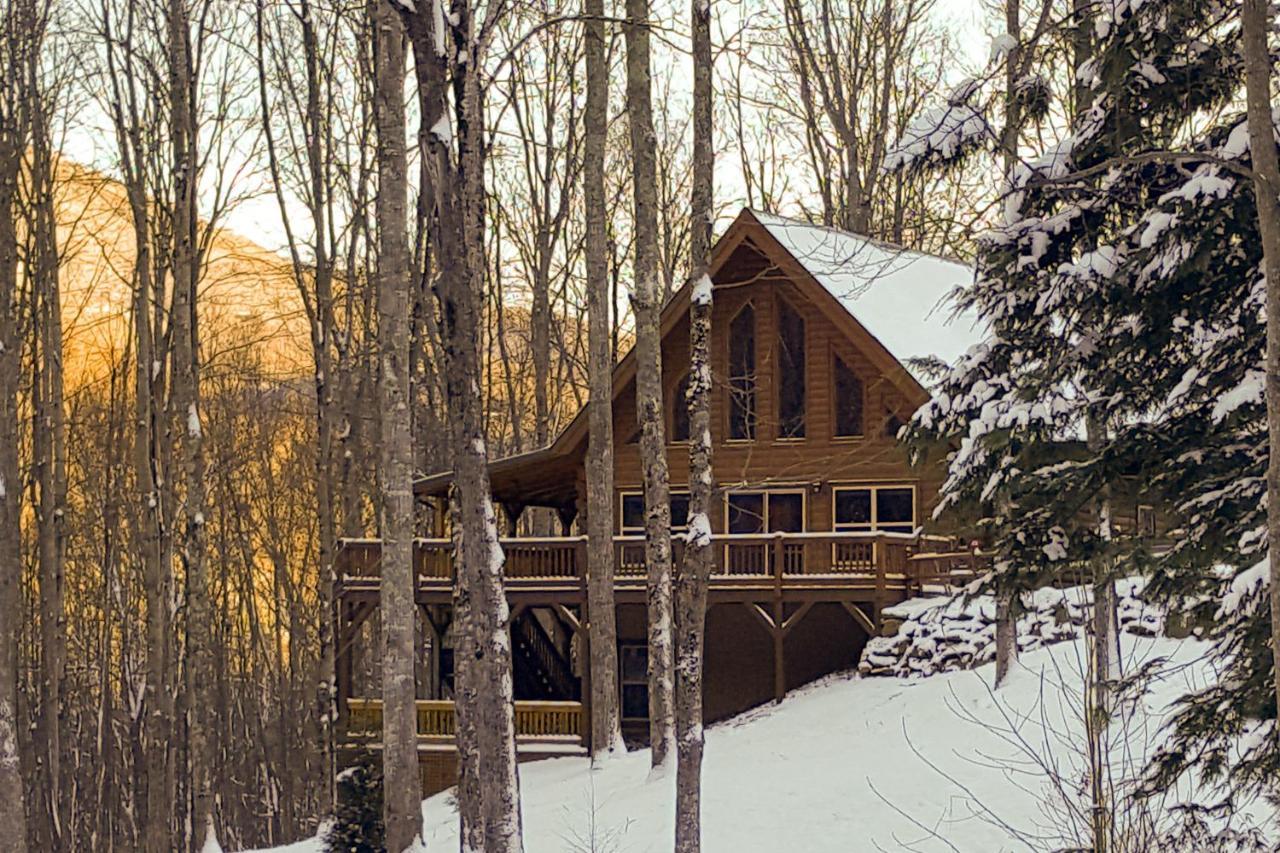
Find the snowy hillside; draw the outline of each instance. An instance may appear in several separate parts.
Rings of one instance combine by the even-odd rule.
[[[990,692],[991,666],[915,680],[838,676],[794,693],[780,705],[758,710],[708,730],[704,777],[704,849],[710,853],[879,850],[956,851],[1050,850],[1073,844],[1085,812],[1081,793],[1083,739],[1078,710],[1085,645],[1075,640],[1028,653],[998,697]],[[527,849],[533,853],[589,850],[634,853],[670,850],[671,780],[648,780],[648,754],[640,751],[591,772],[585,759],[555,759],[523,765],[521,781]],[[1156,744],[1161,717],[1170,700],[1213,677],[1202,642],[1126,636],[1126,666],[1133,672],[1141,661],[1168,658],[1147,695],[1123,726],[1113,727],[1112,753],[1142,756]],[[428,849],[457,850],[455,815],[448,792],[424,802]],[[1263,821],[1266,808],[1237,810],[1238,821]],[[287,848],[293,853],[309,853],[320,848],[315,842]],[[1121,785],[1128,771],[1118,758],[1112,771]],[[1044,767],[1056,767],[1062,785],[1053,785]],[[1178,791],[1179,800],[1193,799],[1193,790]]]

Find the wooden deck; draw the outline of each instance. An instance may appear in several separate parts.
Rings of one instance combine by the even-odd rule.
[[[987,568],[987,556],[956,549],[951,539],[894,534],[826,532],[713,536],[715,563],[709,585],[708,606],[744,606],[772,638],[773,697],[780,700],[786,693],[784,639],[817,603],[838,603],[870,636],[879,632],[882,607],[925,592],[953,590]],[[361,625],[379,605],[381,545],[377,540],[346,540],[337,553],[338,578],[335,583],[339,736],[344,749],[379,747],[382,724],[381,700],[353,696],[352,646]],[[587,566],[585,537],[503,538],[505,587],[514,619],[526,608],[549,608],[569,631],[585,639]],[[549,755],[584,755],[589,732],[589,709],[579,701],[515,701],[514,708],[518,752],[522,761]],[[424,791],[433,792],[450,786],[457,775],[453,702],[441,699],[417,701],[419,755]],[[454,574],[452,541],[426,538],[415,543],[414,554],[418,583],[416,596],[435,649],[439,644],[448,615],[451,605]],[[643,537],[614,537],[615,598],[619,604],[643,604],[646,600]],[[682,561],[684,541],[673,539],[674,563]],[[432,656],[427,667],[433,681],[439,678],[438,661]],[[584,673],[581,696],[589,696]]]
[[[987,565],[985,556],[957,550],[950,539],[882,533],[822,532],[713,536],[715,563],[710,581],[710,594],[715,601],[754,601],[780,594],[791,600],[818,600],[840,591],[883,604],[917,595],[935,586],[950,587],[967,582]],[[505,587],[509,598],[517,602],[578,603],[586,593],[586,537],[503,538]],[[377,540],[344,540],[338,552],[337,598],[349,601],[376,599],[379,590],[381,546]],[[414,545],[419,604],[449,603],[453,581],[453,545],[449,539],[420,539]],[[644,600],[644,537],[623,536],[614,538],[615,592],[620,603]],[[674,563],[682,560],[684,540],[673,539]]]
[[[573,752],[584,746],[585,728],[583,703],[575,701],[515,701],[514,713],[517,744],[520,748],[539,747],[561,748],[566,752]],[[454,705],[451,700],[416,700],[418,738],[421,744],[453,745],[456,731]],[[346,740],[350,742],[373,741],[382,735],[382,703],[381,699],[353,698],[347,699]]]

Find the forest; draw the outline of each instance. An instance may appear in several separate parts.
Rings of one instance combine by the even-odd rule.
[[[940,510],[971,518],[993,567],[973,589],[999,601],[997,682],[1014,666],[1024,593],[1084,573],[1093,583],[1091,721],[1104,731],[1120,697],[1114,582],[1141,573],[1168,608],[1208,609],[1222,680],[1183,698],[1148,776],[1147,796],[1194,772],[1228,791],[1274,797],[1280,762],[1280,573],[1265,557],[1280,535],[1280,174],[1276,147],[1276,14],[1265,0],[532,0],[0,0],[0,851],[232,851],[314,838],[339,805],[334,563],[343,540],[381,539],[382,850],[424,850],[413,677],[424,645],[415,603],[414,542],[433,522],[412,488],[417,477],[452,469],[448,527],[453,538],[459,842],[463,850],[523,850],[512,699],[510,619],[499,540],[506,518],[490,498],[488,462],[548,446],[581,409],[590,419],[585,536],[591,613],[613,613],[612,368],[633,349],[644,490],[651,762],[673,785],[674,850],[701,850],[703,625],[712,555],[711,393],[731,379],[713,374],[709,257],[715,237],[746,206],[971,264],[974,279],[937,310],[978,315],[989,339],[954,364],[923,364],[932,397],[898,435],[920,459],[948,448]],[[689,297],[689,483],[668,482],[658,314],[682,289]],[[603,615],[590,623],[591,759],[622,753],[615,626]],[[1154,485],[1173,534],[1159,554],[1111,528],[1109,502],[1138,471]],[[1114,797],[1093,774],[1093,850],[1119,851]],[[518,521],[527,536],[558,531],[554,513],[530,509]],[[688,490],[688,531],[673,535],[668,490]],[[1080,446],[1072,461],[1045,464],[1065,436]]]

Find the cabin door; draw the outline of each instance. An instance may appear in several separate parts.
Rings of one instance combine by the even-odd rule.
[[[767,534],[802,532],[805,528],[805,499],[803,490],[757,490],[728,492],[726,496],[726,530],[731,537],[742,537],[738,541],[731,540],[725,543],[724,564],[726,573],[744,575],[767,575],[775,572],[774,559],[774,537]]]

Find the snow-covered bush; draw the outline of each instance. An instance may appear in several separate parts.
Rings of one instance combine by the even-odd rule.
[[[988,594],[967,598],[916,598],[882,610],[882,615],[888,624],[898,623],[894,635],[872,639],[864,649],[858,671],[865,676],[926,676],[941,672],[973,668],[995,659],[995,600]],[[1092,591],[1090,587],[1047,588],[1023,596],[1023,612],[1018,621],[1018,645],[1022,652],[1081,636],[1092,608]],[[1135,578],[1117,582],[1117,613],[1120,632],[1147,637],[1165,634],[1166,616],[1164,610],[1143,600],[1144,580]]]

